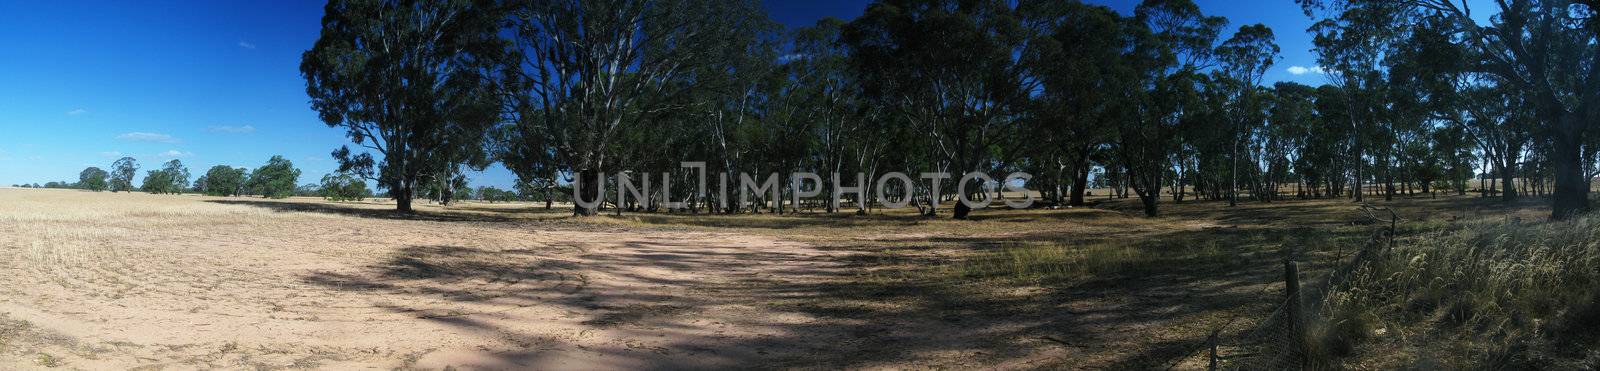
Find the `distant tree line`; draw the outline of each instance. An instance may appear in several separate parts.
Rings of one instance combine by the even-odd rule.
[[[361,201],[374,196],[364,179],[351,173],[337,172],[324,175],[320,183],[295,185],[301,173],[290,161],[280,156],[274,156],[265,164],[252,171],[242,167],[236,168],[225,165],[216,165],[190,183],[190,173],[180,160],[175,159],[164,163],[161,169],[148,171],[137,189],[127,186],[113,188],[111,184],[132,184],[132,179],[113,177],[111,173],[97,167],[89,167],[81,171],[78,182],[53,181],[42,184],[14,184],[16,188],[78,189],[92,191],[137,191],[155,194],[181,194],[186,192],[214,196],[260,196],[268,198],[307,197],[321,197],[331,201]],[[558,194],[552,198],[541,189],[520,186],[516,191],[504,190],[491,186],[469,187],[465,176],[455,180],[453,191],[442,193],[429,189],[430,200],[443,204],[456,200],[476,200],[488,202],[536,201],[545,202],[567,202],[570,198]],[[111,167],[122,174],[134,174],[139,167],[137,159],[125,157],[115,162]],[[437,199],[438,195],[448,195],[448,199]]]
[[[1588,210],[1588,184],[1600,171],[1600,133],[1589,129],[1600,115],[1600,57],[1593,1],[1549,0],[1500,1],[1489,24],[1478,25],[1463,5],[1451,1],[1297,0],[1317,23],[1310,29],[1326,84],[1318,88],[1289,82],[1263,86],[1264,77],[1280,57],[1274,31],[1258,23],[1230,28],[1226,19],[1204,14],[1190,0],[1145,0],[1130,15],[1072,0],[878,0],[855,20],[824,19],[809,27],[787,31],[767,17],[757,0],[704,1],[690,0],[459,1],[440,4],[408,1],[336,0],[327,3],[320,37],[301,59],[311,105],[329,127],[343,128],[354,144],[332,152],[344,174],[374,182],[406,212],[416,197],[442,202],[469,197],[463,172],[499,162],[517,175],[517,195],[552,195],[578,178],[583,199],[607,198],[617,210],[661,210],[660,195],[622,205],[599,189],[617,190],[617,173],[671,174],[672,189],[695,189],[699,174],[679,162],[706,161],[709,177],[808,171],[822,174],[951,172],[1030,173],[1046,204],[1082,205],[1092,182],[1104,183],[1115,197],[1138,196],[1147,215],[1157,216],[1162,199],[1271,202],[1286,198],[1366,197],[1467,192],[1473,181],[1509,200],[1521,190],[1550,194],[1557,218]],[[953,180],[938,185],[886,186],[888,198],[912,200],[928,216],[959,189]],[[787,212],[773,199],[725,200],[715,193],[688,199],[693,212]],[[503,199],[505,191],[476,190],[477,197]],[[599,209],[575,205],[574,214],[594,215]],[[971,211],[958,203],[951,215],[964,219]]]
[[[131,157],[120,158],[111,165],[111,172],[94,166],[80,171],[78,182],[50,182],[45,185],[17,185],[18,187],[79,189],[93,191],[131,192],[135,190],[153,194],[181,194],[187,192],[216,196],[236,196],[257,195],[269,198],[284,198],[296,195],[296,183],[301,173],[290,161],[280,156],[273,156],[267,163],[252,172],[242,168],[232,168],[221,164],[213,167],[190,184],[190,171],[180,160],[174,159],[164,163],[160,169],[148,171],[138,188],[133,187],[134,177],[139,167],[138,161]],[[364,182],[358,189],[365,190]]]

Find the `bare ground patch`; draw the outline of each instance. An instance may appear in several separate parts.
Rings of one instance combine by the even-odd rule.
[[[0,189],[0,273],[13,283],[0,288],[0,368],[391,368],[574,369],[754,367],[761,368],[1155,368],[1200,366],[1192,352],[1218,324],[1266,316],[1283,251],[1300,254],[1310,275],[1340,258],[1342,242],[1367,233],[1338,201],[1245,206],[1228,212],[1207,204],[1172,207],[1166,219],[1128,217],[1115,202],[1092,209],[978,213],[979,222],[932,220],[906,215],[707,216],[639,214],[578,220],[521,207],[467,205],[404,216],[385,212],[386,205]],[[1466,214],[1522,211],[1467,201],[1401,203],[1423,219],[1454,219]]]

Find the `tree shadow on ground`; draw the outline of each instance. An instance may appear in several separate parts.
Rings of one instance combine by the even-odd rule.
[[[466,306],[490,311],[541,305],[575,313],[577,324],[598,330],[637,333],[643,339],[658,339],[659,352],[622,352],[589,346],[597,352],[657,367],[749,366],[846,368],[920,364],[932,357],[959,354],[968,367],[990,366],[1052,352],[1089,358],[1045,360],[1051,362],[1110,365],[1143,368],[1164,366],[1205,335],[1201,332],[1161,331],[1158,344],[1139,338],[1138,332],[1258,303],[1258,293],[1228,285],[1248,286],[1274,282],[1273,254],[1242,254],[1245,269],[1176,264],[1159,271],[1132,270],[1029,295],[987,295],[981,291],[997,288],[995,282],[951,282],[941,278],[912,275],[889,279],[874,279],[871,271],[885,269],[879,261],[762,250],[717,248],[690,241],[635,240],[608,247],[590,247],[575,255],[555,255],[539,250],[498,250],[452,246],[413,246],[397,250],[388,258],[356,274],[320,272],[302,277],[304,283],[340,290],[377,290],[416,299],[389,307],[390,311],[415,315],[420,319],[538,344],[550,334],[525,331],[510,324],[476,318],[475,312],[447,309]],[[735,326],[772,329],[775,334],[731,340],[700,331],[689,318],[706,319]],[[545,355],[531,349],[497,353],[504,363],[534,365]],[[730,306],[746,307],[772,317],[739,315],[720,312]],[[814,319],[797,324],[770,320],[786,314],[802,314]],[[1195,240],[1199,235],[1177,234],[1162,237],[1170,241]],[[1209,233],[1215,240],[1238,237]],[[938,265],[934,262],[909,262],[913,265]]]
[[[277,212],[304,212],[377,219],[452,222],[503,222],[512,221],[517,219],[503,215],[443,210],[416,210],[411,213],[405,213],[390,209],[382,209],[341,204],[264,200],[207,200],[203,202],[227,205],[241,205],[268,209]]]
[[[652,368],[767,367],[855,368],[888,367],[1022,368],[1071,366],[1122,369],[1169,368],[1195,358],[1213,330],[1237,334],[1266,318],[1281,301],[1283,259],[1299,260],[1306,281],[1329,270],[1369,236],[1370,228],[1327,228],[1326,224],[1349,224],[1358,217],[1331,203],[1306,202],[1215,211],[1174,210],[1175,218],[1217,221],[1222,227],[1169,230],[1128,230],[1092,236],[1069,230],[1034,230],[1000,236],[963,234],[830,240],[814,247],[722,246],[703,240],[617,235],[615,240],[574,242],[575,249],[561,254],[550,249],[513,250],[451,246],[413,246],[394,251],[388,258],[357,273],[318,272],[301,278],[306,283],[338,290],[378,290],[413,299],[388,309],[454,327],[490,332],[517,343],[550,347],[551,335],[474,315],[540,305],[572,313],[571,325],[646,340],[649,351],[590,346],[586,349],[619,367],[645,365]],[[1135,260],[1097,266],[1077,276],[1026,281],[996,275],[947,273],[951,264],[1004,252],[1001,248],[1044,241],[1070,249],[1110,243],[1137,252]],[[502,363],[528,367],[552,356],[547,348],[532,347],[494,352]],[[718,335],[707,323],[769,332],[741,337]],[[830,226],[837,221],[801,215],[796,222]],[[1473,204],[1458,210],[1471,213],[1494,206]],[[933,250],[959,251],[957,257],[921,253]],[[916,220],[895,217],[879,221],[892,225]],[[913,253],[885,253],[885,245]],[[691,218],[658,221],[671,226]],[[799,314],[805,321],[779,320]],[[769,228],[764,220],[748,228]]]

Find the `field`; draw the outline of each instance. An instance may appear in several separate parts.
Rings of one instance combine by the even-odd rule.
[[[1377,227],[1345,199],[1249,203],[1231,209],[1216,203],[1165,204],[1162,219],[1142,219],[1136,200],[1103,200],[1092,208],[978,212],[972,221],[928,219],[898,210],[864,216],[832,214],[706,216],[677,214],[631,214],[572,219],[565,210],[544,211],[527,204],[428,206],[412,217],[393,214],[387,204],[43,190],[0,189],[0,358],[0,369],[215,368],[395,368],[580,369],[760,367],[767,368],[1204,368],[1204,347],[1213,330],[1237,336],[1270,315],[1282,296],[1282,259],[1296,259],[1306,277],[1317,277],[1345,260],[1370,239]],[[1543,219],[1549,207],[1534,199],[1512,204],[1469,197],[1403,198],[1387,204],[1403,216],[1402,235],[1415,235],[1468,222]]]

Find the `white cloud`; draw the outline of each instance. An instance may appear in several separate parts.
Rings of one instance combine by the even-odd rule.
[[[130,132],[119,135],[115,138],[122,140],[151,142],[170,143],[180,143],[178,139],[166,134],[142,132]]]
[[[241,40],[236,44],[240,47],[248,49],[256,49],[256,45],[252,43],[251,43]]]
[[[169,150],[156,155],[156,157],[165,158],[173,158],[188,157],[193,156],[193,153],[184,151],[173,150]]]
[[[89,112],[85,109],[79,108],[78,109],[74,109],[67,112],[66,111],[66,115],[71,116],[75,116],[85,114]]]
[[[234,133],[239,134],[252,133],[256,130],[252,125],[232,126],[210,126],[207,131],[223,133]]]
[[[1291,66],[1287,68],[1288,72],[1293,75],[1303,75],[1308,73],[1323,74],[1326,72],[1322,67],[1318,66],[1307,67],[1299,66]]]

